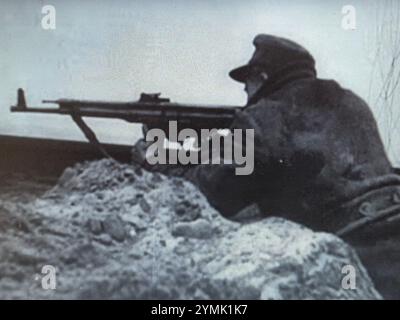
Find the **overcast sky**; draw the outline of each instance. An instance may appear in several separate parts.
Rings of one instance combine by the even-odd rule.
[[[371,103],[372,110],[377,113],[374,101],[375,89],[370,90],[370,80],[373,73],[372,63],[377,44],[374,32],[377,25],[377,1],[266,1],[95,1],[64,1],[60,0],[38,1],[14,1],[0,0],[0,39],[2,48],[0,52],[0,134],[26,135],[40,137],[52,137],[76,140],[83,140],[82,134],[68,117],[44,115],[11,114],[8,107],[16,101],[16,89],[21,86],[26,90],[28,103],[34,105],[40,104],[41,99],[70,98],[121,100],[136,100],[141,92],[160,92],[178,102],[227,104],[240,105],[246,103],[242,85],[231,80],[227,75],[231,69],[248,61],[253,51],[252,40],[257,33],[268,33],[290,38],[305,46],[315,56],[319,76],[323,78],[333,78]],[[121,143],[132,143],[140,134],[140,128],[123,122],[91,119],[90,123],[102,141]],[[56,30],[43,30],[41,23],[43,5],[52,4],[56,10]],[[352,4],[356,10],[356,30],[346,30],[342,28],[342,6]],[[379,118],[380,129],[385,135],[385,122]]]

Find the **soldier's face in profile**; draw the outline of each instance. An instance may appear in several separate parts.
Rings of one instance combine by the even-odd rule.
[[[258,68],[252,68],[245,82],[245,87],[244,89],[246,92],[249,100],[257,93],[263,84],[268,78],[268,75],[263,71]]]

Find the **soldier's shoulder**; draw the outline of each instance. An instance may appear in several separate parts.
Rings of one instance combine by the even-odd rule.
[[[311,91],[309,96],[313,96],[315,105],[320,107],[322,106],[335,108],[354,109],[360,110],[361,109],[369,110],[367,103],[357,94],[351,90],[347,88],[341,86],[337,81],[329,79],[317,79],[310,83]]]
[[[316,90],[319,92],[332,97],[335,96],[339,99],[348,99],[361,100],[363,99],[350,89],[344,87],[340,85],[337,81],[329,79],[316,79],[313,84]]]
[[[342,100],[345,93],[345,90],[341,87],[339,83],[334,80],[326,79],[314,79],[316,80],[305,82],[303,87],[299,88],[299,89],[296,93],[296,98],[298,98],[299,102],[303,101],[305,104],[319,108],[328,108],[340,105],[340,101]]]
[[[339,83],[333,80],[319,80],[319,85],[327,89],[323,90],[318,90],[318,92],[325,91],[325,94],[320,94],[319,100],[319,105],[324,105],[331,109],[335,111],[335,113],[342,117],[346,117],[348,119],[354,119],[360,121],[363,119],[369,122],[371,122],[373,118],[373,114],[371,109],[366,101],[360,96],[356,93],[350,89],[342,87]]]
[[[270,122],[279,121],[282,116],[282,112],[284,104],[283,101],[274,100],[267,97],[265,97],[252,104],[247,106],[238,112],[236,115],[234,123],[234,127],[239,128],[251,128],[264,127],[266,122]]]
[[[256,114],[262,112],[267,112],[272,113],[281,109],[284,104],[286,103],[284,100],[280,99],[275,99],[274,97],[270,97],[266,96],[261,98],[256,102],[244,108],[244,112],[251,114]]]
[[[256,119],[258,121],[262,121],[268,119],[276,119],[280,117],[287,104],[285,101],[272,99],[268,97],[263,97],[255,103],[248,106],[243,110],[243,116],[244,116]]]

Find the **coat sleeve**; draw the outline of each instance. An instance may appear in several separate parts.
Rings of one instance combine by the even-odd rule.
[[[241,144],[242,152],[245,156],[247,163],[241,165],[235,164],[235,160],[232,164],[201,164],[187,170],[183,176],[189,180],[199,187],[199,188],[206,197],[211,205],[221,213],[224,217],[230,217],[234,215],[242,209],[255,202],[265,191],[263,186],[266,184],[269,166],[266,145],[262,145],[264,140],[258,135],[263,132],[260,130],[259,125],[254,119],[251,111],[238,112],[230,130],[242,129],[241,133],[242,137]],[[254,145],[247,146],[250,149],[246,149],[246,140],[245,137],[246,129],[252,129],[254,133]],[[245,166],[254,166],[251,174],[237,175],[237,168]],[[225,150],[221,147],[221,153]]]
[[[199,165],[185,172],[185,177],[197,185],[213,207],[226,217],[232,216],[252,203],[261,203],[274,211],[282,204],[275,203],[280,196],[289,192],[288,190],[302,190],[305,182],[313,179],[320,171],[324,165],[324,158],[316,150],[299,148],[293,143],[293,131],[289,124],[291,120],[289,114],[290,106],[280,102],[265,99],[239,113],[232,125],[232,129],[254,130],[254,169],[252,173],[247,175],[237,175],[236,170],[239,165],[235,164],[229,165]],[[246,150],[246,146],[242,145],[242,150]]]
[[[292,143],[293,130],[290,126],[289,106],[282,102],[263,99],[256,104],[248,107],[244,110],[238,112],[230,130],[242,129],[242,138],[245,134],[245,129],[254,129],[254,146],[250,152],[254,152],[254,170],[248,175],[238,175],[236,169],[244,166],[235,163],[231,164],[202,164],[191,166],[176,166],[164,165],[161,171],[166,174],[184,177],[196,185],[206,197],[211,205],[226,217],[231,217],[252,203],[261,203],[275,210],[281,192],[287,193],[290,188],[294,190],[298,187],[302,188],[304,183],[319,173],[324,164],[324,160],[315,150],[299,149]],[[245,139],[242,139],[242,153],[246,148]],[[222,147],[221,153],[225,152]],[[246,159],[248,155],[246,151]]]

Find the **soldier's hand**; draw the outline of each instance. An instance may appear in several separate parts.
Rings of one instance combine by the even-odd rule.
[[[135,144],[132,149],[131,155],[132,159],[133,162],[143,166],[146,164],[146,153],[147,149],[151,143],[152,142],[146,142],[145,139],[139,139]]]

